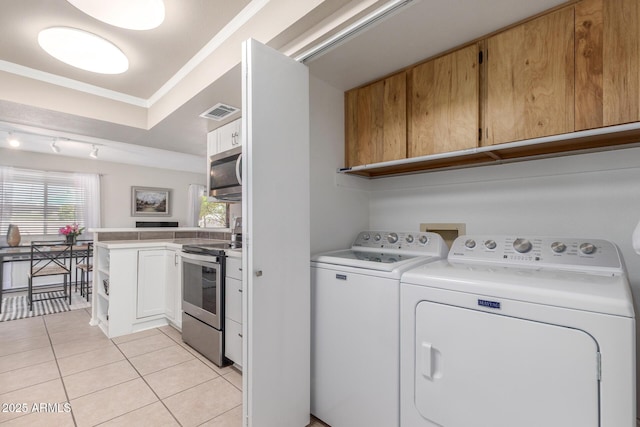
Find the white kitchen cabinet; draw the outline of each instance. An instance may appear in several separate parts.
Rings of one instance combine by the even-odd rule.
[[[238,119],[223,126],[217,129],[217,153],[223,152],[231,149],[236,148],[241,146],[241,121],[242,120]]]
[[[242,366],[242,324],[226,318],[225,321],[225,357],[230,360],[234,361],[234,366],[241,370]]]
[[[242,69],[244,154],[243,171],[243,267],[243,422],[246,427],[259,426],[299,427],[310,424],[310,270],[309,85],[308,67],[252,39],[243,43]],[[275,199],[283,195],[296,203],[287,203],[285,211],[273,209]]]
[[[242,364],[242,281],[241,258],[235,258],[229,257],[226,262],[225,287],[225,357],[233,361],[236,366],[241,368]]]
[[[212,131],[207,134],[207,158],[208,158],[212,155],[217,154],[218,150],[218,131],[217,129]]]
[[[138,251],[134,249],[110,249],[96,242],[94,256],[94,286],[92,306],[92,325],[98,325],[105,334],[110,338],[134,332],[133,327],[136,309],[136,287]],[[108,287],[104,287],[106,282]]]
[[[150,316],[165,314],[165,287],[167,263],[167,251],[164,249],[152,249],[150,250],[139,250],[138,255],[137,305],[136,316],[138,319]]]
[[[240,280],[227,277],[225,284],[225,317],[242,324],[242,281]]]
[[[167,259],[166,266],[167,266],[165,283],[165,315],[168,320],[180,328],[182,319],[181,312],[182,290],[181,283],[181,264],[180,251],[168,249],[166,252]]]
[[[103,242],[95,241],[94,246],[94,284],[91,325],[98,325],[109,338],[115,337],[173,323],[176,327],[181,328],[181,303],[182,299],[180,250],[162,243],[151,245],[147,242],[136,245],[129,243]],[[104,285],[105,279],[108,284],[108,294]]]

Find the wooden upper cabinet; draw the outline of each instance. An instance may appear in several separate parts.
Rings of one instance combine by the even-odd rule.
[[[574,131],[574,7],[568,7],[540,17],[488,38],[486,42],[487,50],[485,58],[486,74],[486,91],[483,105],[484,133],[481,145],[489,145],[565,133]]]
[[[581,130],[640,121],[640,2],[636,0],[583,0],[575,5],[576,55],[576,96],[575,100],[576,122],[575,130]]]
[[[467,47],[419,65],[411,69],[408,74],[409,90],[408,135],[408,158],[478,147],[479,115],[479,44],[474,44]]]
[[[406,158],[407,135],[406,126],[406,72],[401,72],[377,82],[345,93],[345,162],[347,167],[400,159]]]

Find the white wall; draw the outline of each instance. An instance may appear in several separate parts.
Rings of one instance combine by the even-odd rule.
[[[101,174],[102,210],[102,227],[134,227],[136,221],[178,221],[180,226],[186,226],[187,208],[187,196],[189,184],[199,184],[206,185],[206,168],[204,158],[202,164],[202,170],[194,171],[193,173],[107,162],[91,159],[82,159],[51,154],[46,154],[0,148],[0,165],[20,168],[56,171],[63,171]],[[159,187],[172,189],[171,216],[167,217],[131,217],[131,186]]]
[[[344,165],[344,93],[316,78],[311,75],[310,80],[310,142],[311,228],[311,252],[316,253],[329,250],[349,247],[358,232],[368,228],[369,219],[368,192],[358,188],[359,178],[339,176],[334,172]],[[350,185],[345,187],[343,183]]]

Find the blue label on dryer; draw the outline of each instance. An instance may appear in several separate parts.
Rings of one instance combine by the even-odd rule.
[[[478,305],[484,307],[495,309],[501,309],[501,303],[497,301],[493,301],[487,300],[478,299]]]

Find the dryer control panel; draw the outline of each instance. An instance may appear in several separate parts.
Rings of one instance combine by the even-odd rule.
[[[617,273],[622,273],[622,261],[617,247],[611,242],[599,239],[562,238],[522,236],[474,236],[469,235],[458,237],[454,242],[448,256],[450,262],[468,262],[485,263],[501,265],[516,265],[580,271],[593,271]]]
[[[428,232],[406,232],[384,231],[364,231],[359,233],[352,246],[352,249],[361,248],[365,248],[391,250],[397,250],[426,253],[440,253],[443,246],[446,250],[446,245],[439,234]]]

